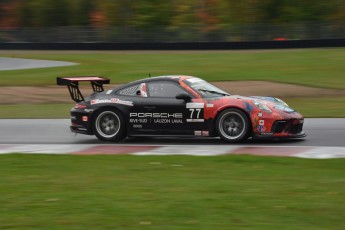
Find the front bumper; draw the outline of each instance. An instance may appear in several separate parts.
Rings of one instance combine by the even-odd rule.
[[[292,139],[303,138],[307,136],[307,134],[303,131],[297,134],[293,134],[279,135],[274,134],[276,133],[272,133],[254,134],[253,137],[255,139]]]
[[[301,138],[306,137],[306,133],[303,130],[304,119],[302,118],[291,118],[293,119],[280,120],[276,120],[272,123],[271,127],[267,129],[268,131],[265,130],[263,133],[261,129],[257,130],[262,132],[255,132],[253,136],[255,138],[273,138],[277,139],[292,138]]]

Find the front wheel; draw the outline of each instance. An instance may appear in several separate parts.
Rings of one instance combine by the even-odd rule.
[[[248,138],[250,131],[250,123],[245,113],[240,110],[231,108],[232,109],[227,109],[221,112],[217,118],[216,123],[216,129],[219,136],[225,141],[233,143],[242,141]]]
[[[125,125],[123,121],[123,119],[120,113],[114,111],[106,110],[107,111],[102,111],[97,114],[94,120],[93,125],[93,129],[95,134],[99,140],[104,141],[116,142],[121,140],[124,138],[125,134]]]

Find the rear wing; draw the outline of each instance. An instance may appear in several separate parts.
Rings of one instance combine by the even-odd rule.
[[[110,79],[101,77],[91,76],[85,76],[81,77],[57,77],[57,85],[66,85],[68,88],[71,98],[77,103],[85,100],[82,94],[79,89],[79,82],[90,82],[93,90],[95,92],[100,92],[104,91],[103,84],[108,84],[110,83]]]

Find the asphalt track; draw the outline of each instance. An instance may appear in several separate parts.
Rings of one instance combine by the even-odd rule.
[[[0,71],[3,70],[12,70],[27,69],[40,68],[55,67],[66,66],[77,65],[77,63],[68,62],[60,61],[37,60],[30,59],[14,58],[8,58],[0,57]]]
[[[76,135],[70,132],[69,127],[70,123],[70,119],[0,119],[0,144],[88,144],[106,144],[97,140],[96,136],[89,136],[80,134]],[[249,140],[245,143],[241,143],[241,145],[254,146],[312,146],[335,147],[345,147],[345,118],[310,118],[305,120],[304,129],[308,136],[304,139],[282,140]],[[124,140],[120,145],[164,145],[230,145],[217,138],[133,138]],[[113,143],[109,145],[117,145]]]

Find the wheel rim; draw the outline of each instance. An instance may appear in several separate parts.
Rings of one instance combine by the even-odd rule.
[[[243,116],[236,112],[228,112],[223,115],[220,120],[219,125],[219,129],[221,133],[225,138],[234,140],[242,136],[246,129],[246,124],[244,119]]]
[[[109,111],[104,111],[106,112],[103,112],[97,117],[96,122],[96,128],[98,133],[102,136],[106,138],[111,138],[115,136],[119,131],[121,126],[119,117],[113,112]]]

